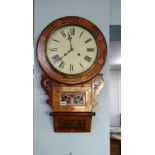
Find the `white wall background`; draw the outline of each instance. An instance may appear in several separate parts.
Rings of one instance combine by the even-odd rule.
[[[118,70],[110,70],[110,126],[120,126],[120,121],[121,105],[121,71],[120,69]]]
[[[121,69],[121,41],[114,41],[110,42],[110,51],[109,49],[110,53],[109,51],[109,57],[110,69]]]
[[[110,0],[110,25],[121,25],[121,0]]]
[[[109,58],[110,64],[110,101],[110,125],[113,126],[120,126],[120,122],[121,104],[121,41],[112,41],[114,42],[110,42],[110,55],[109,53],[110,60]],[[110,25],[121,25],[121,0],[110,0]]]
[[[42,72],[39,67],[35,56],[34,73],[34,155],[69,155],[69,152],[72,152],[72,155],[109,155],[109,124],[110,126],[109,117],[109,65],[108,58],[104,69],[101,71],[104,75],[105,85],[100,94],[98,98],[100,105],[94,109],[96,115],[93,119],[92,127],[92,131],[89,133],[57,133],[53,132],[53,127],[52,118],[47,114],[52,110],[46,103],[47,96],[45,94],[40,85],[40,80]],[[95,23],[101,30],[104,34],[108,45],[109,43],[109,0],[47,0],[34,0],[34,48],[36,45],[37,39],[42,29],[48,24],[55,19],[63,16],[74,15],[83,17],[88,19]]]

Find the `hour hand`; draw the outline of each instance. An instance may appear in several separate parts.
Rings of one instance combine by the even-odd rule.
[[[65,56],[74,50],[72,47],[68,52],[65,53],[63,57]]]

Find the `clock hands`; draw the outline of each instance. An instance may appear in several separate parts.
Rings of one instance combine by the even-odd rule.
[[[61,59],[66,56],[68,55],[66,54],[68,54],[73,51],[74,51],[74,47],[73,49],[72,44],[71,42],[72,38],[68,32],[68,38],[67,39],[69,40],[70,44],[70,50],[68,52],[64,53],[64,54],[61,58]]]
[[[68,39],[70,43],[70,47],[69,51],[68,51],[65,53],[64,54],[62,57],[60,57],[57,55],[53,57],[53,59],[55,63],[59,61],[63,61],[61,60],[71,52],[74,51],[74,47],[73,49],[72,44],[71,42],[72,38],[68,32],[68,38],[66,39]]]
[[[61,61],[63,57],[68,56],[66,55],[74,50],[72,47],[68,52],[64,53],[64,54],[60,59]]]
[[[71,42],[72,38],[68,32],[68,38],[67,39],[69,40],[70,44],[70,49],[74,49],[72,47],[72,43]]]

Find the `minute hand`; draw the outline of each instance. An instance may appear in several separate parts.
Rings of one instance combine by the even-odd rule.
[[[67,39],[69,40],[70,44],[70,49],[73,49],[72,46],[71,42],[72,38],[68,32],[68,38]]]

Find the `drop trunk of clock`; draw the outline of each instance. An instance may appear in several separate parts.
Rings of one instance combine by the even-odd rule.
[[[98,93],[98,92],[103,86],[103,79],[101,74],[100,74],[88,82],[81,84],[73,85],[69,85],[61,84],[57,82],[52,80],[45,75],[42,75],[41,85],[44,90],[49,97],[47,101],[48,104],[52,107],[53,111],[50,115],[53,116],[54,127],[54,131],[57,132],[89,132],[91,129],[92,116],[96,116],[94,112],[92,112],[93,106],[95,106],[95,97]]]

